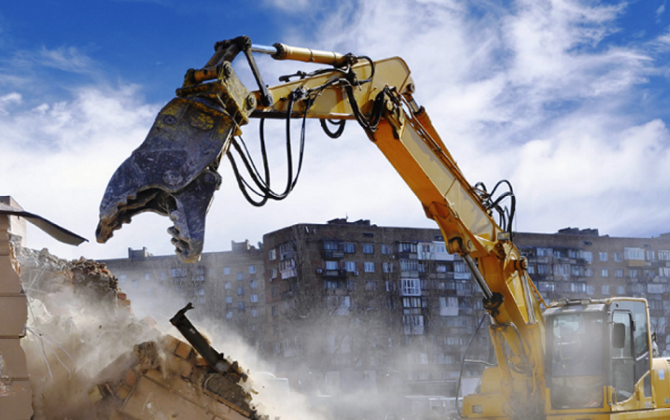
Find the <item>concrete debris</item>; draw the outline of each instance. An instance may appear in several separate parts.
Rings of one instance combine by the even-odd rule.
[[[118,288],[118,280],[103,264],[82,258],[74,261],[65,261],[49,254],[47,250],[35,251],[22,248],[16,253],[22,269],[21,278],[29,300],[29,317],[26,337],[20,342],[26,356],[30,381],[18,385],[32,388],[33,419],[38,420],[166,419],[171,418],[218,420],[263,419],[252,405],[245,374],[235,361],[226,361],[232,369],[223,374],[216,371],[187,343],[159,331],[155,321],[149,318],[138,321],[132,314],[126,295]],[[6,369],[0,359],[0,372]]]

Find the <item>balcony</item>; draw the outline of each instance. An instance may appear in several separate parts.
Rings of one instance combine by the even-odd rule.
[[[322,276],[326,278],[343,279],[347,277],[347,271],[344,269],[317,269],[317,274],[322,274]]]
[[[344,258],[345,254],[343,250],[339,249],[322,249],[321,252],[321,257],[324,259],[339,259]]]

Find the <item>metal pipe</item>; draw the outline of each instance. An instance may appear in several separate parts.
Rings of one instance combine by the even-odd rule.
[[[272,46],[256,45],[252,45],[251,47],[251,51],[255,53],[260,53],[264,54],[273,55],[277,54],[278,51],[276,47]]]
[[[489,299],[492,297],[492,293],[485,281],[475,262],[469,254],[464,254],[462,257],[466,263],[470,271],[474,277],[481,290],[484,295],[485,299]]]
[[[531,296],[531,292],[529,284],[529,279],[525,271],[520,271],[519,274],[520,275],[524,292],[524,298],[526,306],[529,323],[535,323],[536,321],[534,310],[532,303]]]

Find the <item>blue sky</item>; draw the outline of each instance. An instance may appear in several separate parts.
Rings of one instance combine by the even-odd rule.
[[[247,34],[257,45],[278,42],[383,58],[398,55],[408,62],[417,86],[416,100],[427,108],[439,132],[471,182],[483,181],[490,186],[504,177],[514,184],[518,205],[517,230],[550,233],[567,226],[596,228],[613,236],[650,236],[670,231],[670,138],[667,127],[669,119],[670,7],[665,0],[598,1],[594,0],[348,1],[267,0],[254,2],[194,1],[29,1],[9,3],[0,8],[0,192],[14,196],[26,210],[38,213],[90,239],[91,243],[73,249],[60,245],[31,229],[29,246],[48,247],[63,257],[123,258],[128,248],[148,247],[154,254],[171,254],[166,218],[143,214],[104,245],[93,242],[98,205],[112,172],[144,139],[159,109],[172,98],[187,69],[205,64],[216,41]],[[209,213],[206,251],[229,249],[230,240],[259,242],[263,233],[301,222],[322,223],[332,218],[369,219],[379,225],[431,227],[418,202],[359,128],[350,123],[343,138],[333,142],[314,125],[309,128],[304,173],[292,198],[260,209],[250,209],[236,188],[226,164],[221,170],[225,182]],[[258,61],[267,83],[274,84],[278,75],[310,68],[300,64],[279,63],[263,57]],[[269,149],[278,163],[282,161],[283,135],[279,128]],[[246,141],[254,144],[257,133],[252,126],[245,130]],[[247,81],[243,61],[235,64]]]

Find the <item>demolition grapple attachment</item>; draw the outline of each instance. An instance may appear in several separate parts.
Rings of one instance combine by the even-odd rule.
[[[100,219],[96,231],[97,242],[105,243],[124,223],[129,223],[134,215],[149,211],[170,217],[174,224],[168,231],[180,260],[187,262],[197,262],[203,249],[205,226],[205,217],[212,200],[214,191],[220,186],[221,178],[217,171],[221,157],[227,153],[232,136],[240,133],[240,126],[246,124],[250,113],[256,108],[256,98],[238,80],[229,61],[241,50],[240,44],[230,43],[226,45],[217,45],[216,57],[221,59],[200,70],[188,70],[183,88],[177,90],[177,96],[160,111],[146,139],[116,171],[109,182],[100,206]],[[200,83],[213,78],[214,82]]]

